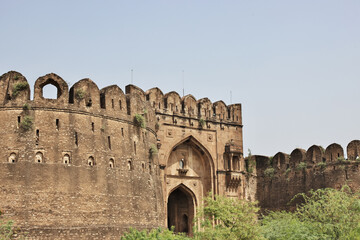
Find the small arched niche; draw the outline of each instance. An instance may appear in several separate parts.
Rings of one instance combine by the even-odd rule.
[[[12,152],[9,157],[8,160],[9,163],[13,163],[17,162],[17,154],[13,152]]]
[[[44,161],[43,157],[43,153],[41,152],[37,152],[35,156],[35,162],[38,163],[43,163]]]
[[[70,154],[69,156],[69,154],[65,154],[63,157],[63,163],[66,164],[71,164]]]
[[[112,157],[109,161],[109,168],[114,168],[115,164],[114,160]]]
[[[92,167],[95,166],[95,160],[93,156],[90,156],[88,159],[88,166]]]

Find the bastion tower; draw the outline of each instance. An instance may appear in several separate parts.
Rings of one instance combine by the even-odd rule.
[[[37,79],[34,86],[33,100],[30,100],[30,87],[25,77],[17,72],[11,71],[0,76],[0,204],[0,208],[5,217],[11,218],[22,232],[27,232],[28,239],[118,239],[125,230],[131,227],[142,229],[175,226],[175,231],[192,233],[193,218],[204,197],[210,192],[235,198],[254,200],[255,178],[248,163],[243,156],[242,120],[240,103],[227,106],[221,100],[213,103],[207,98],[197,100],[191,95],[181,97],[175,92],[164,94],[156,87],[145,92],[134,85],[126,85],[125,92],[115,85],[100,89],[91,79],[81,79],[70,88],[62,78],[52,72]],[[47,99],[43,97],[43,88],[50,84],[57,88],[57,99]]]

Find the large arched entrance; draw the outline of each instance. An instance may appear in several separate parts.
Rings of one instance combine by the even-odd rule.
[[[201,203],[203,198],[211,191],[216,192],[214,188],[214,183],[213,162],[211,156],[205,147],[193,137],[191,136],[184,139],[173,147],[167,158],[165,173],[165,190],[167,198],[166,213],[167,211],[167,225],[169,228],[174,227],[175,232],[184,232],[192,236],[193,221],[198,203]]]
[[[170,230],[173,226],[175,232],[182,232],[192,236],[192,223],[194,216],[194,202],[193,198],[183,187],[179,187],[172,192],[169,196],[167,205],[168,221],[168,226]]]

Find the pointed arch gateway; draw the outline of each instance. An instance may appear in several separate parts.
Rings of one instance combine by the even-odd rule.
[[[168,154],[165,172],[165,179],[166,185],[165,190],[167,198],[166,208],[167,216],[167,225],[170,229],[173,225],[175,228],[175,232],[184,232],[191,236],[192,234],[193,221],[198,203],[201,203],[203,198],[211,191],[216,193],[215,184],[216,177],[214,170],[214,162],[209,150],[194,137],[190,135],[174,145],[174,146]]]

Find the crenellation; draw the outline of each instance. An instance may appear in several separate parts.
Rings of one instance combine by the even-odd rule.
[[[344,159],[344,153],[342,147],[336,143],[331,144],[324,150],[321,146],[313,145],[306,151],[298,148],[292,151],[290,155],[280,152],[271,158],[257,155],[245,159],[245,162],[249,162],[252,158],[256,160],[256,197],[263,211],[268,210],[289,209],[293,209],[296,204],[300,203],[299,199],[289,203],[294,196],[299,193],[307,192],[311,189],[325,188],[325,187],[338,189],[345,184],[349,185],[352,190],[360,189],[360,173],[360,160],[353,157],[360,140],[355,140],[348,143],[347,153],[348,159]]]
[[[325,156],[326,160],[331,162],[336,161],[339,159],[344,157],[344,153],[343,149],[339,144],[333,143],[328,146],[325,151]]]

